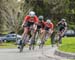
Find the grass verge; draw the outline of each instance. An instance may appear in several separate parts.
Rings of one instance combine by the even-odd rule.
[[[75,53],[75,37],[66,37],[62,39],[62,44],[59,48],[59,50],[66,52],[68,52]]]
[[[16,47],[15,43],[10,42],[8,43],[4,43],[0,44],[0,48],[16,48],[17,46]]]

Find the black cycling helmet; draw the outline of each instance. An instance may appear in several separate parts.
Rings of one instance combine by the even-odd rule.
[[[39,20],[43,20],[45,18],[41,15],[37,18],[39,18]]]

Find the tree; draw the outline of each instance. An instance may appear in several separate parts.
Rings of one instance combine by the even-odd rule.
[[[31,3],[30,5],[31,1],[28,3],[27,4],[25,0],[0,0],[0,18],[1,16],[0,20],[0,24],[1,22],[0,26],[1,30],[0,28],[1,34],[3,30],[3,32],[7,30],[9,32],[13,32],[11,31],[18,32],[18,30],[19,30],[21,25],[20,25],[25,15],[27,15],[30,10],[32,10]],[[3,29],[3,27],[4,27],[4,28]]]
[[[75,0],[43,0],[42,3],[44,4],[39,3],[41,4],[36,4],[34,9],[37,13],[38,15],[42,14],[41,15],[45,16],[45,19],[49,18],[52,19],[52,20],[56,25],[57,21],[58,21],[63,18],[67,18],[66,19],[69,25],[69,28],[73,27],[74,29],[75,23],[75,6],[74,8],[75,4]],[[42,0],[40,0],[40,1],[41,1]],[[40,5],[42,6],[39,6]],[[72,25],[72,26],[71,27],[71,25]]]

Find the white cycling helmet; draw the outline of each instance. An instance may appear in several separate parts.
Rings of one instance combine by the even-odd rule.
[[[47,23],[51,23],[51,20],[49,19],[46,20]]]
[[[61,21],[66,21],[66,19],[61,19]]]
[[[34,11],[30,11],[29,14],[30,17],[34,17],[35,16],[35,12]]]

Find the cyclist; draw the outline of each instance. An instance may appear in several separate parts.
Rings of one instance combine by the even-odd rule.
[[[23,20],[22,26],[24,29],[24,31],[22,35],[22,41],[23,39],[28,37],[29,29],[32,27],[34,29],[34,33],[32,34],[34,34],[37,28],[36,24],[38,24],[38,18],[35,13],[34,11],[30,11],[29,13],[30,14],[24,17],[24,22]]]
[[[41,34],[44,29],[45,25],[44,17],[41,15],[37,18],[39,18],[39,22],[37,26],[37,30],[38,28],[41,32]]]
[[[25,16],[22,26],[24,26],[24,31],[22,36],[23,38],[24,34],[27,34],[28,32],[28,28],[33,25],[38,23],[38,17],[36,16],[34,11],[30,11],[29,14],[30,15]]]
[[[67,24],[66,19],[60,19],[62,20],[58,22],[56,26],[58,27],[58,32],[60,36],[59,37],[59,42],[61,45],[62,41],[62,36],[63,38],[65,31],[66,33],[67,28]]]
[[[45,24],[45,33],[47,30],[49,34],[49,38],[53,32],[54,26],[54,25],[50,19],[47,19],[46,23]]]
[[[42,35],[42,32],[43,34],[45,24],[44,19],[45,18],[41,15],[37,18],[39,18],[39,22],[37,26],[38,36],[39,40],[37,41],[39,45],[41,43],[42,37],[41,39]]]
[[[42,41],[43,46],[46,40],[46,37],[50,37],[53,32],[54,25],[51,21],[50,19],[47,19],[45,23],[44,21],[45,27],[44,25],[44,30],[42,34],[42,39],[41,37]]]

